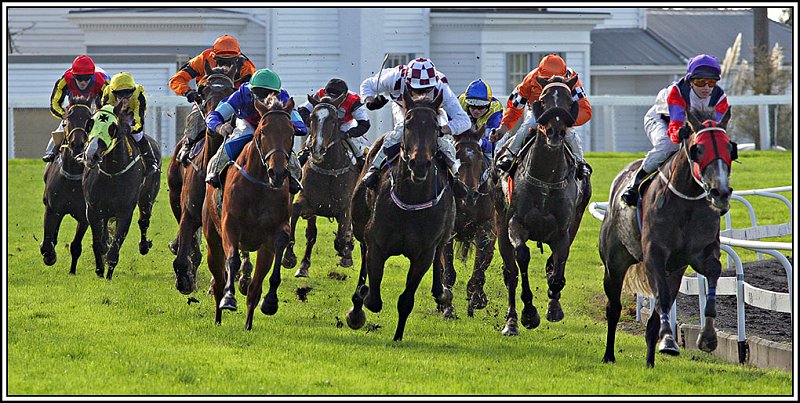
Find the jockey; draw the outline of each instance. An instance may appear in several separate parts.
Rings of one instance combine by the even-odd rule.
[[[690,59],[687,65],[687,74],[678,81],[661,90],[657,95],[655,104],[644,115],[644,129],[654,147],[646,155],[631,184],[620,197],[630,206],[636,206],[639,198],[638,187],[647,176],[654,171],[673,153],[679,149],[679,143],[691,135],[691,129],[685,125],[686,111],[690,109],[711,107],[715,109],[717,121],[721,120],[728,108],[727,96],[722,88],[716,84],[721,77],[721,69],[718,59],[712,55],[700,54]]]
[[[490,161],[492,160],[495,146],[495,142],[489,140],[490,131],[499,127],[503,113],[503,106],[501,102],[492,96],[492,91],[490,86],[481,79],[477,79],[470,83],[464,93],[459,96],[459,102],[461,106],[468,114],[474,130],[477,130],[480,126],[485,125],[486,132],[480,141],[480,145],[485,157]]]
[[[520,149],[530,136],[536,124],[535,118],[529,105],[540,97],[542,88],[537,81],[536,77],[549,78],[555,75],[569,79],[578,74],[568,67],[561,57],[555,54],[551,54],[544,57],[537,68],[528,73],[520,84],[518,84],[508,99],[501,125],[490,139],[496,141],[507,133],[517,122],[525,110],[525,117],[522,124],[517,131],[511,143],[507,148],[509,155],[504,153],[498,160],[497,167],[505,171],[509,170],[513,160],[518,154]],[[584,160],[581,142],[574,129],[570,126],[567,130],[565,138],[577,160],[578,166],[576,173],[577,178],[588,178],[591,173],[591,168]],[[572,90],[573,101],[578,103],[579,110],[574,126],[582,125],[591,119],[592,110],[579,78]]]
[[[318,90],[316,94],[320,99],[325,96],[335,99],[344,93],[348,93],[346,97],[338,107],[338,119],[340,123],[340,131],[345,134],[345,142],[352,154],[356,159],[356,163],[359,168],[364,166],[365,160],[364,151],[369,146],[369,142],[364,136],[370,127],[369,117],[359,95],[353,92],[348,91],[348,86],[343,80],[333,77],[324,88]],[[309,101],[298,107],[298,112],[303,118],[304,122],[308,125],[308,120],[313,107]],[[298,156],[301,165],[305,164],[310,150],[304,145]]]
[[[249,81],[256,69],[255,65],[240,51],[240,45],[234,37],[227,35],[222,35],[216,39],[212,49],[207,49],[183,65],[169,80],[169,87],[178,95],[184,96],[192,105],[192,109],[186,119],[184,134],[187,139],[177,155],[178,160],[185,164],[192,146],[200,138],[199,134],[205,130],[205,124],[199,105],[203,101],[200,92],[205,83],[207,77],[215,67],[225,67],[236,71],[233,75],[235,88],[239,88],[241,84]],[[198,90],[190,88],[189,83],[194,79]]]
[[[144,160],[146,168],[146,176],[159,171],[158,162],[148,140],[144,135],[144,119],[147,107],[145,93],[143,86],[136,84],[133,76],[128,72],[121,72],[114,75],[111,79],[103,94],[103,104],[108,104],[115,106],[121,103],[123,104],[123,109],[132,113],[130,125],[130,134],[134,139]]]
[[[60,146],[64,139],[65,113],[63,106],[65,98],[71,100],[76,97],[86,97],[92,100],[96,107],[100,109],[102,94],[110,78],[101,68],[97,67],[88,55],[80,55],[75,58],[70,69],[66,70],[64,74],[56,81],[50,99],[50,113],[61,121],[57,129],[52,132],[42,160],[46,162],[52,161],[56,153],[55,148],[56,139]]]
[[[373,164],[362,179],[366,186],[372,188],[377,184],[379,177],[378,173],[388,156],[390,160],[395,158],[399,152],[399,145],[404,135],[404,116],[403,93],[407,85],[413,97],[426,96],[432,99],[441,93],[443,97],[442,106],[444,113],[440,110],[439,121],[441,134],[437,140],[438,150],[443,156],[453,176],[454,194],[460,197],[466,195],[467,189],[459,177],[458,170],[461,162],[457,159],[452,137],[469,129],[470,125],[469,118],[460,105],[457,98],[448,85],[445,75],[436,70],[432,61],[426,58],[417,58],[405,65],[400,65],[393,68],[386,69],[363,81],[360,87],[361,96],[369,110],[381,109],[388,101],[381,93],[387,93],[393,101],[392,108],[394,128],[385,135],[383,146],[376,154]]]
[[[210,129],[226,138],[223,144],[209,162],[206,182],[217,188],[220,186],[219,175],[225,166],[236,160],[246,143],[252,139],[256,127],[259,123],[260,116],[254,105],[254,99],[264,100],[271,95],[275,95],[284,105],[289,102],[290,97],[287,91],[281,88],[281,79],[276,73],[268,68],[256,70],[248,84],[240,86],[238,90],[219,103],[216,109],[208,115],[205,122]],[[302,169],[296,155],[289,151],[290,191],[294,195],[302,189],[299,181],[302,174]],[[295,136],[305,136],[308,131],[298,112],[293,110],[291,116]],[[237,118],[235,129],[230,120],[235,114]]]

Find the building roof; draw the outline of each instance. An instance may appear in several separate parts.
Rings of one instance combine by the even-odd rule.
[[[681,55],[687,59],[699,54],[712,54],[722,60],[738,34],[742,33],[742,44],[740,58],[752,62],[754,56],[752,51],[754,24],[752,10],[727,10],[705,9],[673,10],[648,9],[647,14],[647,30],[676,48]],[[769,47],[772,48],[776,42],[783,47],[784,57],[784,64],[790,64],[793,59],[793,37],[791,28],[784,24],[769,20]]]
[[[686,62],[677,51],[648,31],[637,28],[617,28],[615,29],[596,29],[591,32],[591,65],[682,65]]]

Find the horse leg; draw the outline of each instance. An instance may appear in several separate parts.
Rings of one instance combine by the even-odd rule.
[[[713,352],[717,347],[718,342],[714,322],[717,315],[715,301],[716,303],[716,288],[719,277],[721,273],[721,266],[719,260],[719,253],[713,254],[712,252],[704,262],[704,270],[695,270],[699,272],[703,272],[706,277],[708,288],[706,304],[704,312],[705,318],[704,326],[697,340],[697,345],[699,349],[706,352]]]
[[[176,289],[182,294],[187,295],[192,293],[196,288],[196,280],[194,275],[193,264],[190,258],[191,250],[195,242],[195,232],[189,222],[188,214],[184,214],[181,218],[179,223],[178,236],[179,241],[176,256],[173,262],[173,268],[176,276],[175,285]]]
[[[660,308],[660,322],[659,339],[661,340],[659,344],[659,352],[675,356],[680,355],[679,346],[675,340],[669,320],[669,314],[672,303],[670,288],[667,281],[666,265],[667,257],[667,253],[652,243],[642,243],[647,246],[643,250],[647,269],[654,274],[656,289],[657,306]]]
[[[486,229],[483,233],[478,234],[476,245],[476,250],[473,271],[470,279],[467,284],[468,314],[471,318],[475,309],[484,309],[487,305],[488,299],[483,288],[485,281],[485,271],[488,267],[493,257],[495,238],[490,229]]]
[[[546,270],[548,285],[548,296],[550,299],[546,313],[546,319],[551,322],[557,322],[563,319],[564,315],[560,302],[561,291],[564,287],[566,282],[564,274],[565,270],[565,266],[569,253],[569,239],[565,237],[551,247],[551,256],[547,259]]]
[[[352,236],[352,224],[349,215],[349,211],[346,211],[337,218],[338,229],[335,243],[338,242],[341,244],[341,250],[339,250],[339,254],[340,258],[339,265],[346,268],[348,267],[352,267],[353,263],[352,254],[353,245]]]
[[[398,323],[393,340],[397,342],[402,340],[405,327],[408,317],[413,308],[415,301],[415,293],[424,275],[430,266],[433,260],[438,259],[438,253],[435,253],[441,248],[437,246],[434,251],[430,251],[424,252],[411,260],[405,288],[402,294],[399,296],[397,305],[398,311]],[[438,282],[441,288],[441,276],[434,274],[434,283]]]
[[[105,273],[104,258],[107,246],[106,242],[107,234],[106,224],[105,220],[98,216],[94,210],[87,209],[87,217],[92,233],[92,247],[95,258],[95,263],[96,267],[95,272],[99,278],[103,278]]]
[[[273,264],[272,273],[269,279],[269,288],[261,304],[261,311],[266,315],[274,315],[278,309],[278,303],[277,290],[281,282],[280,270],[281,262],[280,258],[289,242],[289,229],[288,227],[276,234],[272,250],[274,252],[269,259],[265,259],[265,266],[268,271],[269,265]]]
[[[82,252],[82,241],[89,226],[89,225],[85,218],[81,217],[78,222],[75,235],[73,240],[70,245],[71,261],[70,274],[75,275],[76,273],[77,263],[80,256]]]
[[[111,280],[115,268],[118,263],[119,257],[119,252],[123,244],[128,233],[133,216],[133,210],[131,210],[126,216],[121,219],[117,219],[114,237],[111,247],[106,255],[107,257],[108,269],[106,275],[106,280]]]
[[[225,256],[220,237],[217,231],[213,228],[214,224],[209,221],[208,226],[213,227],[206,230],[207,257],[206,259],[209,270],[212,276],[211,285],[212,293],[215,299],[215,324],[221,325],[222,311],[220,304],[224,295],[225,273]]]
[[[44,228],[44,236],[40,246],[40,252],[43,257],[44,265],[51,266],[55,264],[57,260],[57,255],[55,247],[57,244],[58,230],[63,219],[65,213],[58,212],[48,206],[45,213]]]
[[[361,266],[356,289],[351,298],[354,306],[346,313],[346,321],[351,329],[359,329],[366,323],[366,316],[362,308],[364,300],[368,293],[368,288],[366,285],[366,256],[364,244],[360,242],[361,262]]]
[[[241,264],[241,261],[238,249],[232,245],[227,245],[222,247],[227,257],[225,265],[226,267],[226,280],[224,290],[225,293],[218,307],[226,310],[237,311],[237,302],[235,296],[235,287],[236,277]]]
[[[635,259],[629,254],[621,243],[617,243],[614,247],[608,249],[609,256],[606,259],[601,251],[601,260],[603,260],[605,268],[603,285],[607,300],[606,308],[607,328],[607,338],[606,347],[603,359],[604,363],[615,362],[615,340],[616,330],[622,310],[621,295],[624,277],[627,270],[630,265],[635,263]]]
[[[283,267],[288,268],[293,268],[297,263],[297,259],[296,255],[294,251],[296,226],[301,214],[302,205],[300,201],[293,204],[292,213],[290,239],[283,257],[282,262]]]
[[[524,327],[528,329],[535,329],[540,323],[540,318],[536,308],[532,302],[533,295],[530,288],[528,276],[528,268],[530,260],[530,251],[526,244],[529,234],[528,230],[514,217],[509,221],[509,239],[514,249],[514,256],[518,267],[522,285],[521,298],[523,306],[521,321]]]
[[[253,265],[250,259],[249,252],[245,251],[241,251],[240,255],[241,257],[241,267],[240,265],[241,274],[238,281],[239,290],[243,295],[247,296],[248,294],[249,286],[252,280]]]
[[[448,242],[445,244],[439,244],[435,249],[433,260],[433,269],[432,294],[437,304],[437,310],[442,312],[442,317],[446,319],[457,319],[452,302],[453,298],[453,294],[451,290],[452,285],[448,286],[442,282],[445,281],[445,265],[443,264],[445,251],[449,243],[452,251],[452,243]]]
[[[369,282],[369,290],[364,301],[364,306],[372,312],[377,313],[382,310],[382,300],[380,291],[380,287],[382,280],[385,262],[389,258],[381,251],[376,251],[377,248],[368,248],[366,253],[367,271],[367,275]]]
[[[310,275],[308,270],[311,264],[311,255],[314,245],[316,242],[317,237],[316,216],[310,216],[307,221],[307,226],[305,234],[306,238],[306,245],[304,255],[299,267],[294,276],[297,277],[307,277]]]
[[[274,255],[274,250],[268,245],[263,245],[257,252],[255,270],[253,278],[248,287],[246,303],[247,307],[247,312],[244,329],[251,330],[254,317],[255,308],[258,303],[261,296],[263,281],[269,269],[269,265]]]
[[[655,353],[655,349],[659,336],[659,309],[655,307],[652,307],[652,313],[647,323],[645,332],[646,348],[646,368],[654,368]]]
[[[138,223],[141,235],[141,238],[139,242],[139,251],[141,255],[146,255],[152,246],[152,240],[147,240],[147,232],[149,228],[151,215],[152,215],[152,204],[147,200],[139,200],[139,218]],[[147,196],[142,198],[147,199]]]
[[[502,331],[502,335],[511,336],[519,335],[518,321],[515,303],[516,303],[516,288],[518,280],[518,271],[515,260],[513,247],[507,236],[507,227],[501,225],[498,238],[498,248],[503,261],[503,275],[504,281],[508,294],[508,308],[506,316],[506,325]]]

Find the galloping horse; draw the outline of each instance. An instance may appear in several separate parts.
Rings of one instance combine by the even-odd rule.
[[[574,122],[575,108],[571,93],[578,76],[566,80],[558,75],[547,80],[542,78],[536,79],[543,88],[540,98],[531,105],[538,124],[537,132],[525,147],[530,148],[512,176],[493,177],[495,191],[495,227],[497,231],[499,250],[503,260],[504,281],[508,290],[508,308],[505,328],[501,331],[505,335],[518,335],[518,330],[515,292],[519,273],[522,279],[521,298],[524,304],[521,321],[526,328],[533,329],[539,325],[540,317],[533,303],[528,277],[528,266],[531,254],[525,243],[529,240],[536,241],[541,251],[543,242],[552,249],[546,264],[549,303],[545,318],[552,322],[560,321],[564,316],[559,302],[560,294],[566,282],[564,274],[567,258],[592,192],[590,180],[577,180],[575,176],[575,161],[564,140],[566,131]]]
[[[713,321],[716,316],[715,295],[717,282],[721,272],[719,231],[720,217],[727,212],[732,191],[729,180],[731,162],[737,158],[737,145],[730,141],[725,130],[731,114],[730,107],[718,124],[714,120],[715,113],[712,109],[687,110],[687,121],[693,133],[688,139],[682,140],[681,147],[656,172],[657,179],[645,183],[638,209],[630,208],[619,197],[641,164],[641,159],[628,164],[616,177],[612,183],[609,204],[601,226],[599,242],[599,253],[605,267],[604,287],[607,298],[606,313],[608,324],[607,342],[603,362],[615,362],[615,334],[621,311],[620,295],[624,284],[640,295],[655,295],[657,302],[647,323],[645,338],[647,346],[646,367],[654,367],[656,342],[660,339],[659,352],[671,355],[679,355],[679,348],[672,333],[668,315],[688,265],[707,278],[708,291],[705,312],[705,323],[697,342],[699,349],[708,352],[714,351],[718,343]]]
[[[261,118],[251,141],[247,143],[228,175],[222,190],[207,186],[203,209],[203,227],[208,250],[207,263],[211,272],[216,306],[215,323],[221,324],[222,310],[237,310],[234,281],[240,265],[239,250],[258,251],[255,271],[247,292],[247,315],[245,325],[246,330],[252,330],[254,309],[261,295],[263,281],[272,266],[272,274],[269,280],[270,287],[261,305],[261,311],[267,315],[274,315],[278,309],[277,289],[280,283],[280,264],[283,252],[289,240],[291,209],[291,195],[288,188],[288,163],[293,142],[294,131],[290,116],[295,104],[291,98],[285,107],[275,96],[270,96],[264,104],[258,100],[253,101]],[[221,209],[218,204],[219,192],[223,192]]]
[[[485,282],[485,271],[493,257],[496,236],[493,231],[493,201],[490,191],[488,170],[489,164],[484,156],[479,142],[485,130],[485,126],[470,130],[455,136],[456,157],[461,161],[459,173],[466,186],[471,189],[467,197],[463,199],[456,199],[456,215],[452,240],[445,245],[444,256],[444,286],[452,290],[456,277],[456,272],[453,266],[453,247],[455,243],[460,260],[466,263],[470,246],[476,246],[473,271],[466,287],[467,313],[471,318],[475,309],[484,309],[487,304],[487,297],[483,289]],[[450,314],[445,307],[445,317]]]
[[[340,257],[340,265],[344,267],[352,267],[352,224],[350,214],[350,206],[352,193],[358,178],[358,173],[347,151],[347,146],[342,133],[339,128],[338,107],[348,94],[344,93],[335,99],[324,97],[320,100],[316,95],[307,97],[313,108],[310,117],[310,128],[308,136],[308,146],[312,150],[310,158],[303,167],[302,185],[303,189],[294,203],[291,225],[291,239],[283,258],[283,265],[287,268],[294,267],[297,261],[293,248],[297,221],[301,216],[309,222],[306,231],[306,249],[300,266],[294,275],[298,277],[308,277],[312,249],[316,241],[316,216],[336,218],[338,229],[334,243],[334,247]]]
[[[86,216],[86,205],[81,185],[84,165],[75,158],[82,153],[87,139],[86,127],[92,116],[92,103],[90,99],[82,97],[72,99],[71,104],[67,107],[65,119],[66,144],[60,147],[59,157],[47,164],[44,174],[45,189],[43,199],[45,205],[44,234],[40,249],[45,265],[50,266],[54,265],[57,259],[56,248],[59,229],[63,218],[67,213],[77,220],[77,229],[73,240],[70,245],[70,252],[72,259],[69,274],[75,274],[78,259],[82,251],[82,240],[89,226]]]
[[[204,138],[199,141],[197,146],[203,150],[191,156],[188,167],[183,167],[175,155],[187,139],[185,138],[177,145],[168,169],[168,179],[171,207],[179,225],[173,265],[176,276],[176,289],[183,294],[189,294],[196,289],[196,271],[201,261],[200,242],[198,230],[202,224],[202,206],[204,201],[206,188],[205,179],[205,169],[210,159],[221,145],[223,141],[222,137],[206,128]],[[202,107],[203,115],[206,116],[214,110],[218,104],[235,90],[234,82],[230,75],[233,70],[222,68],[214,68],[201,89],[204,99]],[[242,292],[246,294],[246,287],[239,287]],[[246,282],[249,277],[249,271],[245,277]]]
[[[435,157],[438,133],[437,117],[442,98],[441,93],[432,101],[426,98],[414,100],[407,90],[403,94],[405,109],[404,134],[400,146],[399,161],[385,172],[378,189],[369,191],[360,181],[355,189],[351,206],[354,236],[360,241],[362,262],[356,290],[352,297],[353,307],[346,315],[347,324],[354,329],[362,327],[367,319],[361,305],[373,312],[380,312],[383,304],[380,291],[385,262],[389,257],[402,254],[411,261],[404,290],[397,303],[399,318],[394,340],[401,341],[409,314],[413,310],[415,293],[428,268],[434,263],[432,294],[438,305],[450,305],[453,293],[443,288],[441,252],[452,231],[455,213],[453,193],[448,183],[446,166]],[[371,148],[368,159],[373,159],[382,142],[382,137]]]
[[[90,125],[90,136],[85,151],[84,163],[88,169],[84,170],[83,179],[83,192],[87,206],[87,216],[92,232],[92,246],[95,257],[97,275],[102,278],[105,272],[104,261],[108,263],[107,279],[111,279],[119,258],[119,251],[127,235],[132,219],[134,208],[139,204],[139,224],[141,235],[139,246],[140,255],[147,254],[153,243],[145,238],[153,206],[160,187],[160,170],[148,176],[144,176],[145,168],[138,150],[129,137],[131,113],[122,109],[124,102],[120,102],[114,109],[113,116],[104,109],[96,112]],[[113,241],[108,246],[108,219],[116,219],[116,226]],[[159,144],[152,138],[145,135],[150,143],[156,158],[160,162],[161,158]],[[104,124],[109,121],[113,122],[108,125]]]

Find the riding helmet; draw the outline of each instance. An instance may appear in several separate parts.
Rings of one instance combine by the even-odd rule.
[[[110,86],[112,92],[117,92],[127,90],[135,90],[136,84],[134,79],[130,72],[121,72],[114,75],[111,79]]]
[[[229,35],[225,34],[216,39],[213,46],[213,51],[215,55],[222,57],[235,57],[240,55],[240,46],[237,40],[233,37]]]
[[[337,97],[344,93],[346,93],[348,90],[347,84],[342,80],[338,78],[332,78],[327,84],[324,89],[324,93],[328,95],[333,97]]]
[[[281,80],[279,76],[273,71],[267,68],[263,68],[256,71],[251,78],[249,82],[251,88],[257,87],[258,88],[263,88],[276,91],[281,91]]]
[[[407,83],[411,88],[418,89],[428,88],[437,86],[439,80],[436,74],[435,67],[431,60],[424,58],[417,58],[408,63],[406,71],[406,77]]]
[[[565,76],[567,71],[567,67],[565,61],[561,57],[556,54],[549,54],[543,58],[540,62],[538,69],[538,74],[542,77],[547,78],[551,77],[555,75],[560,76]]]
[[[94,74],[95,70],[95,65],[93,61],[89,56],[85,55],[81,55],[76,57],[72,63],[72,73],[75,75],[83,75]]]
[[[700,54],[690,59],[687,66],[687,79],[700,78],[708,78],[718,80],[720,79],[721,69],[718,59],[714,55]]]
[[[477,79],[470,83],[466,91],[465,104],[473,106],[485,106],[490,104],[492,99],[492,91],[489,85],[480,79]]]

